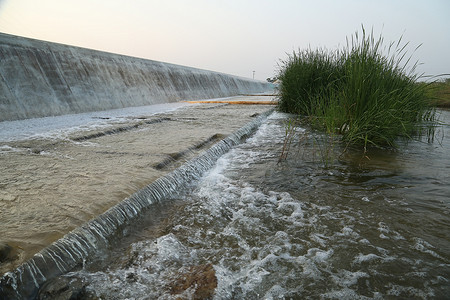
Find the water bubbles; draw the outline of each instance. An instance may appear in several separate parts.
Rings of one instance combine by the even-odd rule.
[[[236,147],[220,158],[214,168],[207,173],[193,190],[181,197],[188,203],[169,227],[169,232],[153,241],[143,241],[133,245],[130,263],[125,267],[110,271],[108,287],[114,282],[126,289],[137,289],[136,295],[144,295],[137,283],[147,284],[145,295],[155,295],[155,299],[170,299],[169,294],[162,292],[179,268],[186,270],[193,265],[212,264],[217,280],[217,287],[214,292],[214,299],[287,299],[291,298],[356,299],[380,299],[391,296],[418,298],[432,295],[432,284],[444,286],[443,282],[433,283],[436,278],[446,278],[444,269],[448,262],[434,245],[422,238],[411,239],[407,232],[392,220],[391,206],[399,202],[376,201],[388,197],[374,192],[371,188],[353,188],[340,183],[332,189],[329,182],[318,181],[316,177],[323,177],[323,172],[317,175],[312,168],[300,174],[310,178],[309,184],[294,185],[304,178],[294,172],[280,180],[281,184],[271,184],[281,174],[279,170],[287,166],[276,165],[279,142],[284,134],[280,114],[273,114],[265,125],[246,143]],[[445,261],[441,267],[435,265],[436,259]],[[95,288],[104,289],[101,283],[94,283]],[[431,269],[440,274],[430,276]]]
[[[413,249],[414,249],[423,253],[426,253],[431,255],[434,257],[444,260],[442,257],[433,250],[435,247],[431,245],[431,244],[420,238],[413,238],[414,242]]]
[[[371,253],[364,255],[360,253],[359,255],[355,257],[354,262],[354,263],[359,264],[363,263],[364,262],[369,262],[378,259],[382,258],[381,257],[373,253]]]

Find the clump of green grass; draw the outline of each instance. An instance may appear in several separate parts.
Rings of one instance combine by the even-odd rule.
[[[409,58],[405,50],[408,44],[402,45],[401,39],[385,48],[382,37],[375,39],[373,33],[366,35],[363,27],[362,35],[356,34],[347,42],[347,46],[339,51],[313,50],[309,49],[293,53],[282,63],[278,77],[281,81],[280,90],[279,109],[285,112],[294,113],[306,116],[314,127],[323,129],[330,134],[339,133],[347,144],[380,147],[396,145],[395,141],[400,137],[410,138],[421,130],[424,124],[430,124],[434,118],[434,111],[426,94],[427,85],[417,83],[419,76],[414,74],[416,64],[408,71]]]
[[[308,49],[304,51],[294,52],[288,56],[287,60],[283,61],[283,67],[280,78],[282,82],[280,86],[281,100],[278,105],[281,111],[305,115],[309,115],[314,104],[314,98],[322,94],[326,88],[330,86],[340,78],[339,69],[339,64],[336,60],[336,56],[332,55],[327,51],[323,49],[314,50]]]

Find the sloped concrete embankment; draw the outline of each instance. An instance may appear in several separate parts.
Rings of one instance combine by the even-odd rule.
[[[273,89],[273,85],[269,83],[205,70],[87,49],[25,38],[0,33],[0,121],[14,120],[86,112],[180,101],[225,97],[242,94],[267,92]]]

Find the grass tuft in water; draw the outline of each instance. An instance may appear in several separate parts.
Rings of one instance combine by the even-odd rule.
[[[408,139],[422,131],[432,134],[432,130],[423,130],[424,126],[432,127],[434,122],[434,110],[427,94],[428,84],[417,83],[420,76],[414,74],[417,64],[408,69],[411,57],[407,56],[406,49],[409,43],[403,44],[401,39],[385,48],[382,36],[375,38],[373,32],[368,35],[362,27],[362,34],[355,33],[344,48],[338,51],[328,51],[323,49],[311,50],[301,50],[288,56],[287,60],[282,61],[278,77],[281,82],[280,86],[279,107],[281,111],[306,116],[313,127],[322,129],[330,134],[339,134],[346,143],[354,145],[383,147],[387,146],[396,147],[396,140],[400,137]]]

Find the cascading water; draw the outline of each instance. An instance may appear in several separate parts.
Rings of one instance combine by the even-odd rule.
[[[284,115],[275,112],[255,135],[220,158],[215,166],[194,186],[187,187],[173,198],[167,208],[174,210],[156,236],[135,233],[136,239],[125,253],[121,250],[114,258],[64,276],[84,282],[87,294],[104,299],[172,299],[195,297],[196,286],[191,286],[179,294],[174,294],[173,281],[196,266],[212,265],[217,278],[214,299],[381,299],[389,298],[418,299],[445,299],[450,293],[450,260],[448,227],[450,207],[448,182],[449,176],[448,137],[444,137],[439,145],[412,143],[400,153],[372,152],[371,162],[359,156],[355,161],[346,156],[333,164],[323,167],[321,158],[313,158],[312,153],[320,148],[318,144],[320,137],[313,134],[309,141],[301,143],[301,148],[292,147],[287,162],[277,163],[284,136]],[[302,142],[308,133],[300,129],[298,133]],[[449,132],[448,124],[443,130]]]
[[[196,179],[213,166],[218,158],[253,133],[270,112],[261,115],[231,135],[216,144],[196,158],[144,188],[110,209],[98,217],[71,232],[42,251],[14,271],[6,273],[0,280],[0,298],[26,299],[34,297],[39,287],[46,281],[80,266],[88,259],[107,249],[112,239],[122,236],[122,230],[153,204],[161,201],[183,188],[191,181]]]
[[[88,257],[91,249],[98,251],[110,242],[109,232],[128,231],[129,239],[114,249],[109,248],[98,261],[85,264],[81,270],[65,274],[69,291],[74,282],[81,283],[87,299],[162,299],[195,298],[196,286],[192,285],[180,292],[174,292],[175,281],[199,266],[212,266],[218,283],[213,291],[214,299],[382,299],[389,298],[424,299],[445,299],[449,293],[450,261],[448,224],[450,212],[449,191],[449,125],[444,125],[439,143],[432,144],[413,142],[399,152],[371,151],[369,161],[359,153],[350,152],[341,156],[334,162],[326,162],[321,136],[303,129],[298,129],[299,140],[294,141],[286,161],[278,162],[285,134],[285,114],[274,113],[255,135],[216,160],[222,154],[250,131],[244,130],[236,136],[211,149],[211,153],[186,165],[133,196],[133,204],[126,201],[97,220],[93,221],[46,250],[50,259],[43,252],[21,268],[22,276],[18,273],[7,275],[13,288],[13,278],[17,281],[40,284],[49,272],[40,261],[46,260],[46,265],[61,275],[69,264],[84,263],[78,257]],[[165,198],[158,207],[163,219],[154,229],[138,225],[129,228],[119,227],[119,223],[134,216],[152,201]],[[193,185],[188,183],[215,164],[214,168]],[[443,122],[448,124],[450,113],[442,112]],[[145,211],[144,218],[155,218],[150,209]]]

